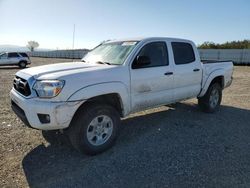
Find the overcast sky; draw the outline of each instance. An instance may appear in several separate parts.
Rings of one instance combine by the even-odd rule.
[[[62,49],[72,48],[73,25],[75,24],[75,48],[92,48],[103,40],[136,37],[160,36],[186,38],[193,40],[196,44],[200,44],[205,41],[213,41],[217,43],[234,40],[250,39],[250,0],[156,0],[56,0],[0,0],[0,44],[9,44],[25,46],[30,39],[39,42],[41,48]]]

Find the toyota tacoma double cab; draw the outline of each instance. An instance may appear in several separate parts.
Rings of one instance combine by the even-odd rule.
[[[0,66],[7,66],[5,65],[9,66],[12,65],[19,66],[20,68],[24,68],[28,65],[32,63],[31,62],[29,56],[28,57],[27,53],[21,52],[4,52],[6,53],[1,53],[0,56]]]
[[[222,97],[222,90],[230,85],[232,81],[233,63],[229,61],[222,62],[216,61],[201,61],[198,50],[193,42],[188,40],[171,38],[158,38],[150,38],[110,41],[99,45],[83,57],[82,61],[56,64],[34,67],[22,70],[17,72],[14,79],[13,88],[10,93],[12,109],[27,126],[37,129],[44,130],[62,130],[66,132],[73,146],[81,152],[88,154],[96,154],[104,151],[113,145],[118,135],[120,124],[120,118],[125,117],[132,113],[155,107],[165,105],[192,98],[197,98],[199,105],[203,111],[211,113],[216,111],[220,105]]]

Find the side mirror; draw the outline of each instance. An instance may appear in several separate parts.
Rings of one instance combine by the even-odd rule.
[[[150,58],[147,56],[137,56],[136,67],[141,67],[151,64]]]

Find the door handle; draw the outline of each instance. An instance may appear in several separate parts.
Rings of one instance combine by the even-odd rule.
[[[195,72],[199,71],[201,70],[197,68],[192,70]]]
[[[165,73],[163,74],[165,75],[173,75],[173,72],[167,72]]]

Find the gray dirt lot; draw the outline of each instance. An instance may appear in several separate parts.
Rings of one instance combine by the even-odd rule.
[[[239,187],[250,187],[250,67],[234,67],[234,80],[232,86],[224,91],[222,106],[216,114],[206,114],[199,111],[196,100],[189,100],[170,107],[162,107],[134,114],[122,121],[122,126],[120,135],[115,146],[109,150],[99,155],[90,157],[75,152],[67,143],[66,138],[59,134],[46,132],[45,137],[51,140],[51,143],[47,142],[40,131],[27,128],[20,122],[10,109],[9,100],[9,92],[12,86],[12,80],[15,73],[19,69],[11,67],[0,67],[0,171],[0,187],[119,187]],[[64,61],[64,59],[32,58],[33,66]]]

